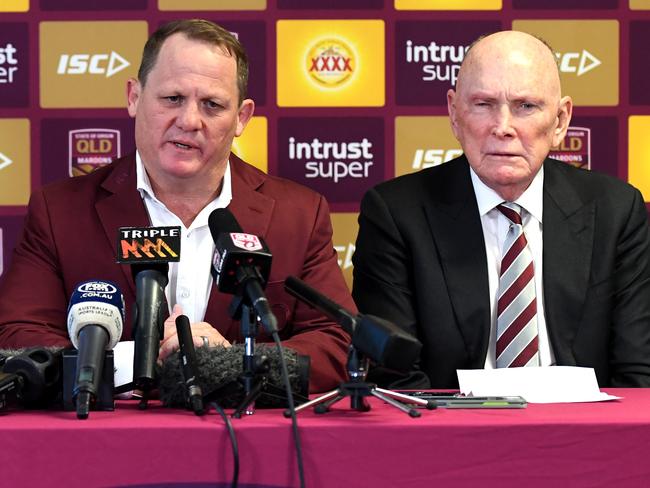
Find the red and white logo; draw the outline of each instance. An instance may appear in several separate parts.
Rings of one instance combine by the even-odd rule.
[[[263,246],[261,242],[257,236],[249,234],[243,233],[230,233],[231,238],[234,245],[242,249],[250,251],[255,251],[262,250]]]

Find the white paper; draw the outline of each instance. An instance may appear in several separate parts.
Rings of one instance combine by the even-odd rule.
[[[457,370],[461,394],[475,396],[521,396],[530,403],[562,403],[591,402],[613,400],[621,398],[600,391],[593,368],[562,366],[553,366],[549,367],[529,367],[467,370]]]
[[[118,387],[133,381],[133,368],[134,346],[134,341],[122,341],[117,344],[113,350],[114,356],[114,382],[116,387]],[[133,392],[129,391],[119,395],[118,398],[131,398]]]

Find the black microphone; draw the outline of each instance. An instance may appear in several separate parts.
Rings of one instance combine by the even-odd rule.
[[[45,408],[61,402],[62,394],[62,359],[61,348],[48,348],[36,347],[22,350],[8,350],[0,352],[5,358],[0,377],[0,410],[17,403],[26,408]]]
[[[242,356],[246,345],[236,344],[230,347],[196,347],[197,383],[204,393],[204,402],[216,401],[225,408],[234,408],[240,405],[246,394],[244,387],[238,380],[243,371]],[[268,361],[265,381],[262,387],[263,394],[258,397],[256,408],[279,408],[287,406],[286,393],[284,389],[280,365],[281,358],[276,348],[266,344],[258,344],[257,352]],[[186,407],[186,389],[181,367],[180,353],[174,353],[163,361],[159,375],[159,387],[160,399],[165,406]],[[282,355],[286,362],[294,401],[301,403],[307,400],[309,389],[309,380],[310,358],[284,348]]]
[[[263,291],[267,283],[271,268],[272,256],[263,239],[255,235],[244,233],[232,213],[226,207],[213,210],[209,217],[209,228],[215,244],[215,251],[213,259],[212,274],[219,290],[223,293],[245,295],[249,300],[254,311],[259,317],[262,324],[270,335],[277,332],[277,320]]]
[[[196,362],[196,354],[194,346],[189,318],[185,315],[179,315],[175,321],[179,343],[179,358],[184,380],[186,393],[187,402],[196,415],[203,415],[204,411],[203,396],[202,390],[197,381],[198,377]]]
[[[164,291],[168,283],[169,262],[180,261],[180,227],[130,227],[118,229],[118,262],[122,264],[130,264],[136,288],[136,299],[133,323],[134,355],[133,381],[136,388],[147,392],[154,386],[156,378],[155,373],[160,344],[163,335],[164,321],[168,314],[168,307]]]
[[[340,324],[344,330],[352,336],[352,345],[360,352],[378,364],[385,367],[399,371],[408,371],[419,356],[422,346],[421,342],[413,336],[389,321],[370,315],[356,315],[331,300],[314,289],[298,278],[291,276],[285,280],[285,289],[292,295],[311,306],[317,309],[333,320]]]
[[[76,405],[77,417],[85,420],[89,414],[90,407],[97,399],[100,381],[104,366],[105,350],[112,350],[119,341],[122,335],[124,316],[124,299],[114,282],[92,280],[78,284],[72,294],[68,310],[67,325],[69,336],[73,345],[78,351],[76,372],[73,393],[73,398]]]

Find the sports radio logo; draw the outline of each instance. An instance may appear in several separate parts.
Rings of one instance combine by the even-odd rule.
[[[244,233],[230,233],[231,240],[234,245],[242,249],[249,251],[256,251],[264,249],[264,247],[260,241],[258,236]]]
[[[100,167],[110,163],[121,155],[120,131],[113,129],[88,128],[88,129],[69,130],[69,176],[79,176],[91,173]]]
[[[59,59],[57,70],[57,75],[81,75],[85,74],[98,75],[104,75],[107,79],[131,65],[124,57],[112,50],[110,54],[62,54]]]
[[[310,78],[320,86],[328,88],[338,87],[343,85],[352,78],[355,68],[355,61],[356,57],[351,49],[346,43],[339,39],[329,39],[316,42],[308,51],[306,58],[306,64]]]
[[[591,169],[591,129],[584,127],[569,127],[565,137],[558,147],[554,148],[549,155],[551,157],[572,165],[579,168]]]

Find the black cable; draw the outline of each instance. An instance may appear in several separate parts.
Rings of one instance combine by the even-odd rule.
[[[298,430],[297,419],[289,377],[285,359],[282,353],[282,345],[277,331],[272,333],[272,334],[280,360],[282,371],[282,375],[287,393],[288,409],[290,413],[291,417],[293,437],[296,450],[296,454],[300,483],[300,488],[305,488],[304,469],[303,464],[301,444]]]
[[[233,455],[233,477],[231,485],[232,488],[236,488],[238,486],[239,464],[239,456],[238,445],[234,429],[229,417],[217,402],[210,402],[209,405],[213,407],[217,411],[224,421],[229,434]]]

